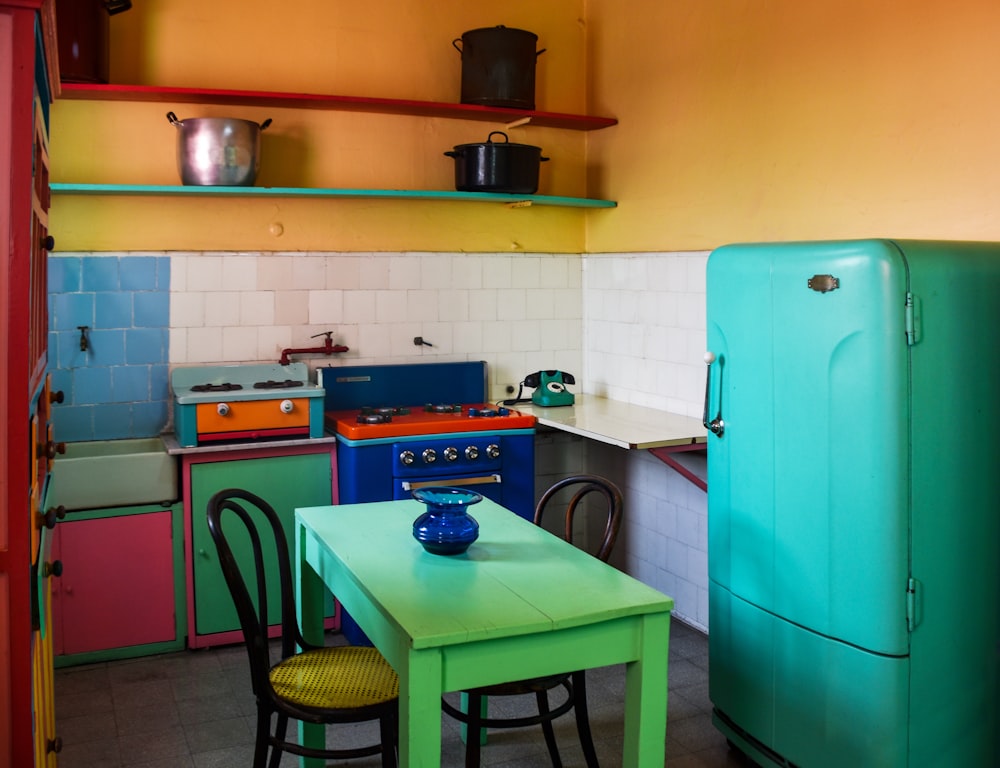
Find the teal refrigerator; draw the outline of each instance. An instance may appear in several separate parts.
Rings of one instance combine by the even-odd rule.
[[[707,263],[707,370],[705,417],[708,434],[708,533],[710,693],[716,724],[731,743],[761,765],[842,768],[846,766],[1000,767],[1000,347],[1000,243],[875,240],[727,245],[712,252]]]

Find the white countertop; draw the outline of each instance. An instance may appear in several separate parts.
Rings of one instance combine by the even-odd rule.
[[[705,442],[707,431],[699,419],[650,408],[607,399],[599,396],[575,394],[575,404],[571,406],[541,407],[528,403],[520,403],[512,407],[520,411],[534,414],[540,425],[575,434],[598,441],[628,449],[645,449]]]

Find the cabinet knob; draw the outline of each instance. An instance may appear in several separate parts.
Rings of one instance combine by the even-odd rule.
[[[40,244],[42,249],[50,252],[54,250],[55,245],[55,241],[53,235],[45,235],[41,240]]]
[[[50,562],[46,562],[43,569],[43,575],[46,577],[61,577],[63,570],[63,565],[60,559]]]
[[[62,390],[58,390],[50,393],[49,398],[51,403],[55,403],[62,404],[65,398],[64,392]]]
[[[44,445],[40,446],[38,450],[39,456],[43,456],[51,460],[55,458],[57,454],[65,454],[66,450],[66,446],[65,442],[57,442],[49,440]]]
[[[50,753],[57,753],[61,752],[63,745],[61,737],[57,737],[50,739],[46,742],[46,751]]]
[[[50,530],[54,528],[58,520],[65,518],[66,510],[62,504],[57,507],[50,507],[42,516],[42,524]]]

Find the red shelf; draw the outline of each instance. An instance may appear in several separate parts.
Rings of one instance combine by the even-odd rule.
[[[335,110],[511,123],[527,119],[530,124],[545,127],[589,131],[617,125],[618,119],[508,108],[488,107],[478,105],[380,98],[311,94],[149,86],[135,85],[62,83],[61,98],[80,100],[170,102]]]

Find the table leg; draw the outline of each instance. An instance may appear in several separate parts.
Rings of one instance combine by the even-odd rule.
[[[625,736],[623,765],[641,768],[660,768],[664,765],[668,686],[667,669],[670,613],[662,613],[643,616],[639,659],[626,665],[626,678]]]
[[[400,768],[439,768],[441,756],[441,738],[442,716],[441,710],[442,678],[441,654],[438,649],[415,651],[411,649],[407,655],[405,669],[398,670],[400,689],[399,695],[400,709]]]

